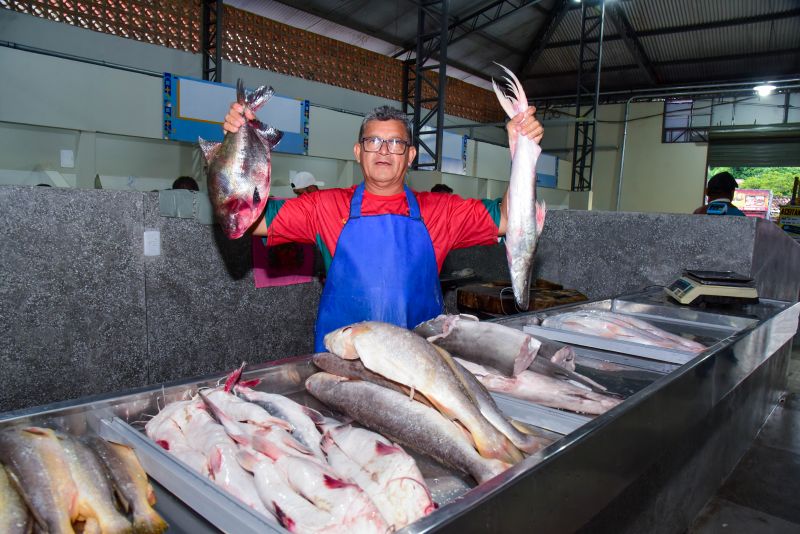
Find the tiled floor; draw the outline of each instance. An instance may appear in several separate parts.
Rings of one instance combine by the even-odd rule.
[[[728,533],[767,534],[800,533],[800,349],[795,348],[789,365],[788,392],[785,402],[775,410],[758,436],[754,444],[715,496],[700,513],[687,534],[709,534]]]

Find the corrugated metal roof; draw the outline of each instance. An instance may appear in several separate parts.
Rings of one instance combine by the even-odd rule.
[[[603,68],[609,71],[602,76],[602,90],[633,89],[652,86],[650,78],[638,65],[637,56],[631,51],[639,47],[644,53],[643,61],[655,72],[659,85],[678,85],[694,81],[717,82],[762,78],[768,73],[773,80],[800,75],[800,2],[795,0],[614,0],[614,5],[607,4],[603,48]],[[450,22],[461,24],[455,34],[459,40],[448,47],[449,75],[487,87],[490,76],[498,74],[495,60],[519,70],[527,63],[534,43],[544,34],[551,12],[562,4],[562,0],[541,0],[537,2],[522,0],[450,0]],[[367,0],[225,0],[228,4],[275,20],[390,56],[416,41],[418,0],[383,1]],[[567,12],[553,32],[548,43],[524,77],[529,96],[562,95],[575,90],[581,25],[581,5],[571,1],[566,6]],[[469,16],[484,7],[492,7],[479,22],[485,23],[502,9],[518,8],[509,15],[465,36],[462,29],[470,23]],[[618,10],[626,17],[634,34],[633,43],[621,38],[613,16]],[[453,64],[463,67],[463,71],[452,68]],[[428,7],[436,12],[438,3]]]

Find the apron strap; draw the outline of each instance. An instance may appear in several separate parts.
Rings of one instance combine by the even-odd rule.
[[[356,189],[351,199],[349,216],[351,219],[361,217],[361,209],[365,188],[365,184],[363,181]],[[404,189],[406,196],[409,209],[409,217],[415,220],[422,220],[419,205],[413,193],[410,188],[404,185]]]

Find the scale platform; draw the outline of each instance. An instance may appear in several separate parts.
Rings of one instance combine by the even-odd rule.
[[[759,301],[756,287],[753,279],[744,275],[731,271],[686,270],[682,276],[663,289],[665,293],[680,304],[689,305],[712,304],[722,305],[755,303]]]

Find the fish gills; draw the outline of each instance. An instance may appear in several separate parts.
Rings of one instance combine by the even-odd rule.
[[[108,442],[100,438],[93,438],[88,442],[103,463],[118,493],[125,502],[128,509],[132,511],[134,532],[144,534],[158,534],[163,532],[168,528],[167,524],[152,507],[156,501],[155,494],[145,472],[132,449],[124,445]]]
[[[52,534],[73,533],[72,522],[78,515],[78,490],[72,478],[65,455],[54,432],[50,429],[37,427],[13,428],[0,433],[0,460],[14,477],[22,496],[39,525]]]
[[[506,252],[515,300],[523,311],[528,309],[531,272],[536,245],[543,228],[546,211],[545,202],[536,200],[535,191],[535,168],[541,149],[537,142],[518,134],[509,138],[512,160],[512,167],[510,181],[508,188],[508,214],[505,238]],[[507,96],[492,79],[493,89],[504,111],[510,119],[528,108],[527,98],[521,84],[513,73],[505,67],[500,65],[507,75],[504,79],[511,96]]]
[[[463,432],[454,424],[437,411],[411,399],[402,394],[365,381],[350,380],[323,372],[312,375],[306,380],[306,388],[311,394],[329,406],[347,415],[360,423],[392,440],[471,475],[481,484],[507,469],[508,464],[495,459],[483,458],[475,449]]]

